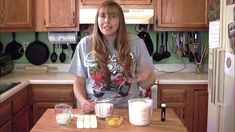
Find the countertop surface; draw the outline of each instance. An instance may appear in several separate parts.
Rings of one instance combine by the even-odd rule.
[[[40,73],[36,73],[18,72],[11,72],[11,73],[4,76],[0,77],[0,83],[7,82],[21,82],[20,84],[0,95],[0,103],[16,93],[30,84],[70,84],[72,85],[74,81],[74,77],[75,76],[65,72],[56,72]],[[199,74],[197,74],[193,72],[178,72],[176,73],[158,73],[158,77],[156,81],[156,84],[207,84],[208,82],[207,73]]]
[[[157,132],[155,131],[164,132],[187,132],[187,129],[173,111],[173,110],[168,108],[166,111],[166,121],[161,123],[160,118],[160,109],[154,109],[152,115],[150,122],[150,124],[146,126],[135,126],[130,124],[129,122],[128,109],[114,109],[114,114],[117,114],[123,116],[123,122],[121,126],[117,127],[112,127],[108,126],[105,124],[105,120],[97,119],[97,128],[77,128],[76,125],[76,119],[73,119],[70,124],[66,126],[58,125],[56,122],[55,112],[54,109],[47,109],[45,113],[43,115],[34,126],[31,130],[31,132],[46,132],[51,131],[55,132],[60,131],[81,131],[88,132],[86,131],[93,132],[110,132],[110,131],[114,132],[118,131],[135,132]],[[78,109],[73,109],[72,113],[75,114],[82,114],[80,110]]]

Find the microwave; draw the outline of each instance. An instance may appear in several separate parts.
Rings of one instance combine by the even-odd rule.
[[[11,72],[14,68],[14,66],[12,58],[11,59],[10,55],[6,54],[0,54],[0,76],[2,76],[6,74]]]

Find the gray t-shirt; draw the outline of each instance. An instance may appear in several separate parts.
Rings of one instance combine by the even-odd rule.
[[[109,58],[108,65],[110,72],[111,83],[107,84],[102,79],[102,71],[99,67],[97,62],[95,58],[91,52],[92,48],[92,36],[87,36],[82,38],[77,46],[72,60],[69,69],[69,73],[73,74],[73,75],[82,77],[86,78],[86,90],[88,98],[92,99],[97,98],[97,99],[108,98],[113,98],[115,99],[114,103],[116,107],[127,107],[127,101],[132,98],[140,97],[140,89],[137,83],[132,81],[131,83],[128,78],[123,75],[123,68],[122,64],[118,64],[116,61],[115,48],[114,50],[113,44],[108,44],[112,46],[109,47],[111,54]],[[144,41],[137,36],[129,34],[129,38],[132,52],[131,54],[134,60],[135,68],[139,65],[144,63],[149,65],[152,69],[153,67],[152,60],[149,54],[145,45]]]

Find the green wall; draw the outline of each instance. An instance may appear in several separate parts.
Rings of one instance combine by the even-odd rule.
[[[173,43],[171,32],[169,32],[168,39],[168,45],[169,49],[167,49],[171,52],[171,56],[169,58],[161,59],[163,60],[156,62],[155,60],[154,63],[157,64],[179,64],[183,63],[182,60],[177,58],[175,54],[175,46]],[[34,41],[35,37],[34,32],[17,32],[16,35],[16,41],[20,42],[21,44],[25,43],[29,43],[33,41]],[[48,33],[46,32],[40,32],[39,35],[39,40],[45,43],[48,47],[50,51],[51,54],[53,50],[52,44],[48,41]],[[4,46],[4,48],[5,48],[8,43],[12,41],[12,34],[8,32],[6,33],[0,33],[0,39]],[[200,35],[201,39],[203,45],[208,44],[208,32],[200,32]],[[64,50],[64,51],[66,55],[66,59],[65,63],[70,63],[72,51],[69,45],[69,48]],[[29,63],[24,54],[20,59],[16,60],[15,59],[15,63],[20,64],[27,64]],[[156,49],[156,32],[152,31],[149,31],[153,44],[155,48],[153,48]],[[135,25],[127,25],[127,28],[129,32],[136,34],[138,34],[139,33],[135,31]],[[185,57],[183,57],[183,61],[187,64],[191,63],[193,62],[189,62],[189,59]],[[56,52],[58,57],[62,50],[61,48],[56,48]],[[58,58],[55,64],[61,64],[61,63]],[[53,64],[49,58],[46,63]],[[161,44],[159,40],[159,45]],[[3,51],[4,53],[4,49],[3,48]],[[155,54],[155,50],[154,49],[154,51]]]

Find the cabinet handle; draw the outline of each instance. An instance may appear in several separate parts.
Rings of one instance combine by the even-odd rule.
[[[182,119],[185,119],[185,108],[182,108]]]
[[[73,24],[75,24],[75,12],[73,12]]]
[[[0,24],[3,24],[3,12],[1,10],[0,15]]]

